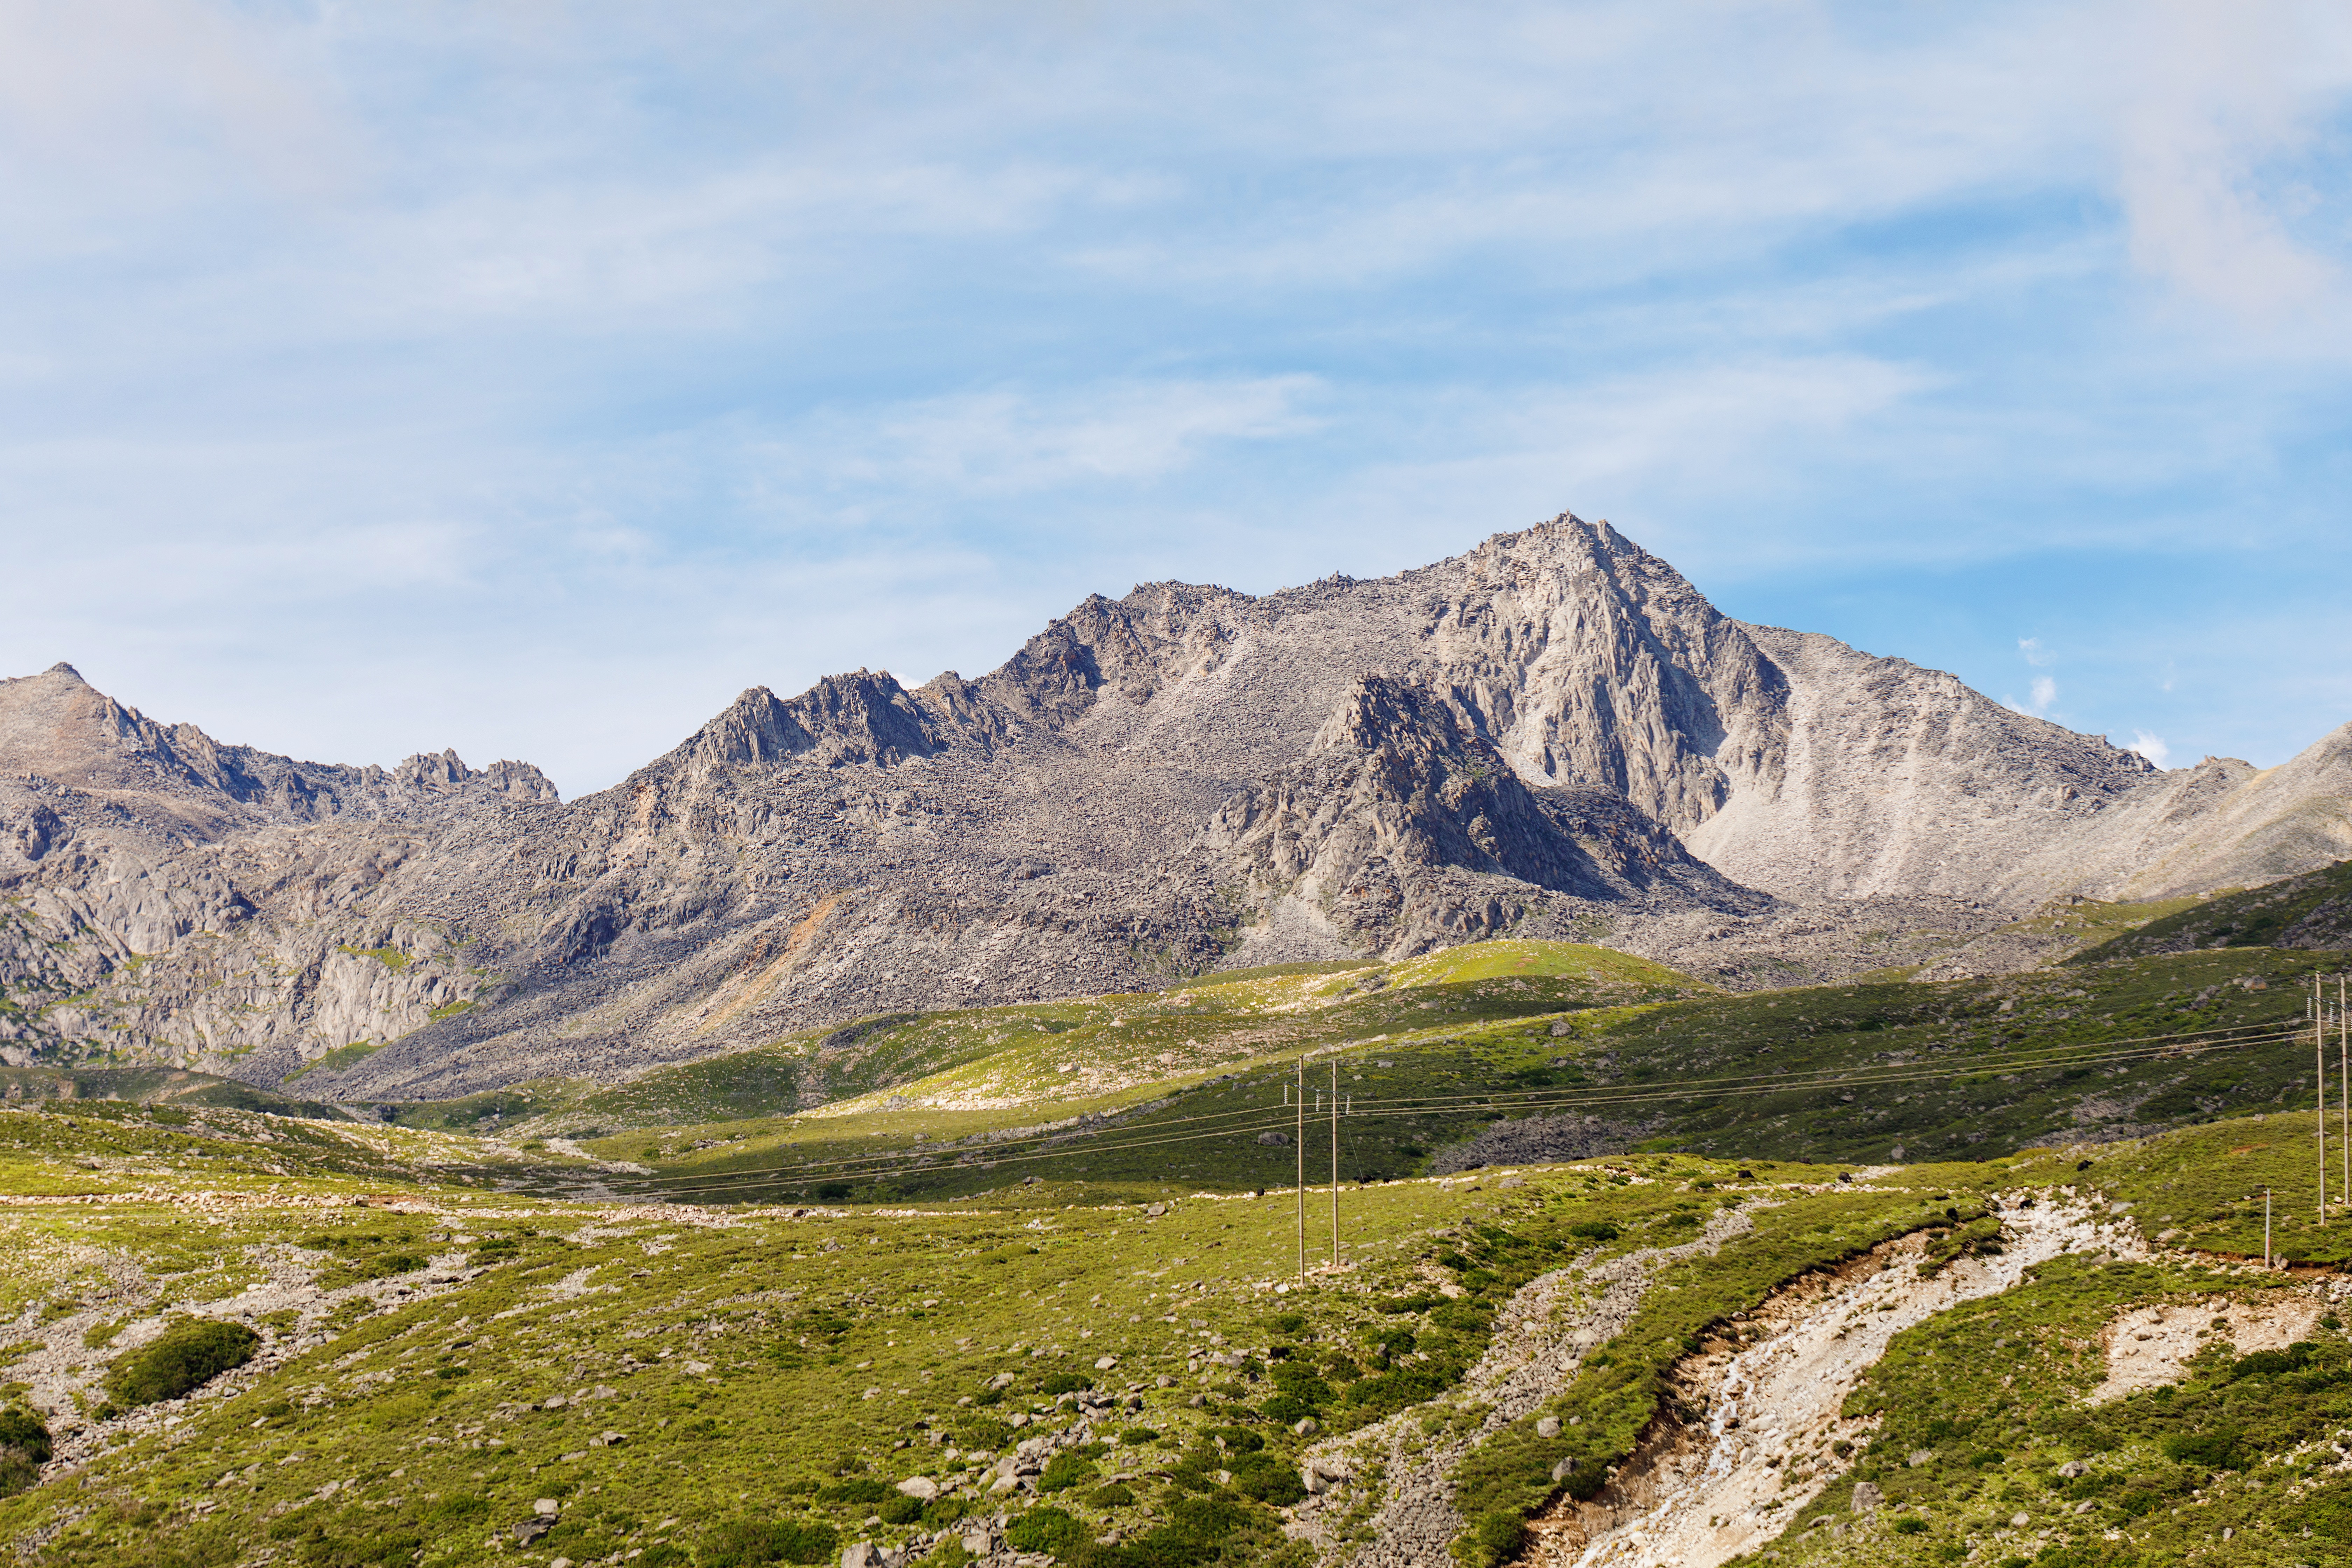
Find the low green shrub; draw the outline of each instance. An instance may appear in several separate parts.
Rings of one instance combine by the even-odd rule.
[[[249,1360],[260,1343],[260,1335],[245,1325],[205,1320],[184,1320],[172,1325],[152,1343],[117,1358],[104,1382],[107,1394],[116,1405],[131,1408],[181,1397],[212,1378]]]
[[[0,1499],[28,1489],[37,1483],[40,1467],[47,1462],[54,1453],[51,1434],[37,1415],[23,1407],[10,1406],[0,1410]]]
[[[1086,1526],[1068,1511],[1052,1505],[1038,1505],[1029,1510],[1010,1524],[1005,1532],[1006,1543],[1016,1552],[1046,1552],[1064,1557],[1091,1540]]]
[[[831,1561],[838,1542],[838,1532],[831,1525],[810,1521],[773,1521],[741,1520],[717,1526],[706,1538],[695,1559],[698,1568],[749,1568],[770,1563],[814,1564]],[[653,1561],[656,1548],[635,1561],[640,1565]],[[684,1562],[682,1551],[666,1561]]]
[[[2172,1434],[2162,1438],[2159,1447],[2168,1459],[2209,1470],[2244,1468],[2246,1462],[2240,1447],[2240,1433],[2231,1426],[2218,1426],[2208,1430]]]
[[[1041,1493],[1065,1490],[1098,1479],[1099,1472],[1096,1465],[1074,1453],[1065,1452],[1055,1456],[1045,1467],[1038,1479],[1037,1487]]]
[[[1520,1515],[1504,1509],[1482,1514],[1471,1533],[1454,1542],[1454,1556],[1468,1568],[1490,1568],[1517,1557],[1526,1542],[1528,1530]]]

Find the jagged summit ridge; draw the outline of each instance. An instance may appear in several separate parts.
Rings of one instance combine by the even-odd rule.
[[[37,676],[0,680],[0,774],[40,778],[78,790],[170,795],[215,807],[242,806],[279,820],[310,821],[345,813],[383,816],[468,788],[517,800],[555,804],[559,793],[539,770],[528,763],[504,760],[478,772],[467,767],[454,751],[415,754],[390,769],[309,763],[241,745],[223,744],[192,723],[162,724],[92,689],[71,665],[61,662]]]

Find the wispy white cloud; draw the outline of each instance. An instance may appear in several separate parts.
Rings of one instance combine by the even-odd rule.
[[[2021,653],[2028,664],[2039,668],[2048,667],[2054,662],[2055,656],[2036,637],[2019,638],[2018,645]]]
[[[2031,716],[2046,718],[2053,717],[2051,710],[2058,697],[2058,684],[2053,677],[2035,677],[2030,684],[2028,698],[2021,701],[2012,695],[2005,695],[2001,700],[2002,705],[2014,711]]]
[[[2143,729],[2135,731],[2133,740],[2125,749],[2140,754],[2158,768],[2169,768],[2170,748],[2159,736]]]
[[[2352,663],[2296,673],[2214,637],[2154,712],[2093,686],[2083,652],[2204,609],[2202,561],[2294,548],[2341,576],[2335,415],[2352,393],[2338,124],[2352,80],[2341,12],[2275,0],[1886,7],[1504,4],[1478,18],[1395,4],[1076,7],[616,5],[232,6],[209,0],[0,0],[0,270],[14,308],[0,369],[0,538],[15,565],[107,591],[21,596],[0,623],[0,668],[109,668],[127,697],[259,742],[368,761],[422,743],[534,755],[573,788],[611,780],[752,679],[787,686],[839,666],[982,668],[1084,592],[1168,574],[1247,586],[1408,566],[1568,508],[1612,519],[1720,595],[1772,577],[1941,583],[1992,562],[2068,582],[2066,701],[2084,722],[2147,719],[2187,750],[2221,730],[2275,752],[2340,707]],[[2002,589],[1977,584],[1937,611],[1980,625],[1988,689],[2048,657]],[[350,704],[365,648],[401,647],[404,680]],[[1840,603],[1826,593],[1794,618],[1836,632]],[[2318,610],[2278,634],[2333,647]],[[2047,675],[2022,706],[2056,710]]]
[[[2315,310],[2325,310],[2331,335],[2343,332],[2347,279],[2343,264],[2294,234],[2294,220],[2318,194],[2281,170],[2316,142],[2352,82],[2352,22],[2340,8],[2286,0],[2248,0],[2221,7],[2189,0],[2155,0],[2128,7],[2128,26],[2116,30],[2126,66],[2116,127],[2117,190],[2128,218],[2132,258],[2196,299],[2221,306],[2242,321],[2275,327],[2292,320],[2307,338]]]
[[[1269,440],[1308,433],[1321,423],[1309,410],[1320,385],[1312,375],[1291,375],[1222,380],[1123,381],[1041,393],[1012,387],[877,407],[824,410],[789,430],[748,443],[765,495],[782,505],[822,497],[852,497],[856,505],[950,505],[971,497],[1026,494],[1104,481],[1153,482],[1200,459],[1219,442]]]

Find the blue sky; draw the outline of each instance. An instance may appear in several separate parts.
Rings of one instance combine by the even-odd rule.
[[[389,762],[419,748],[539,762],[571,795],[614,783],[753,683],[792,692],[835,668],[982,672],[1086,594],[1171,576],[1250,590],[1418,565],[1564,510],[1612,521],[1737,616],[1827,632],[2181,765],[2210,751],[2273,764],[2351,717],[2352,234],[2347,221],[2352,23],[2340,6],[2283,4],[1249,5],[960,5],[218,4],[199,0],[0,1],[0,538],[10,570],[0,673],[69,660],[121,700],[228,739],[326,760]]]

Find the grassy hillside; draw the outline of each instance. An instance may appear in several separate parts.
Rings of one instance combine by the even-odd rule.
[[[1117,1071],[1087,1059],[1106,1031],[1078,1027],[1015,1044],[886,1090],[790,1116],[744,1118],[592,1138],[592,1152],[656,1167],[642,1191],[703,1201],[877,1201],[972,1195],[1039,1173],[1141,1193],[1178,1184],[1244,1191],[1293,1181],[1297,1163],[1296,1087],[1306,1057],[1309,1179],[1328,1179],[1330,1123],[1316,1108],[1336,1081],[1348,1113],[1339,1128],[1343,1180],[1391,1180],[1444,1165],[1574,1156],[1602,1148],[1688,1149],[1719,1158],[1895,1161],[1984,1156],[2040,1143],[2112,1140],[2173,1125],[2312,1103],[2308,1058],[2287,1032],[2300,1017],[2302,976],[2336,966],[2339,955],[2253,949],[2182,954],[1985,981],[1840,986],[1731,995],[1648,985],[1642,1000],[1604,1006],[1587,994],[1563,1008],[1547,979],[1430,980],[1363,995],[1363,978],[1309,975],[1280,983],[1307,1003],[1285,1014],[1243,1005],[1187,1019],[1190,1048],[1150,1079],[1131,1059]]]
[[[1661,1272],[1645,1305],[1543,1405],[1559,1435],[1538,1436],[1534,1415],[1487,1435],[1460,1464],[1465,1562],[1655,1441],[1680,1369],[1792,1282],[1906,1233],[1960,1237],[2021,1191],[2135,1205],[2210,1163],[2219,1128],[2115,1146],[2092,1163],[2042,1156],[1922,1167],[1849,1183],[1853,1169],[1652,1155],[1363,1189],[1344,1206],[1345,1272],[1329,1273],[1319,1208],[1301,1286],[1291,1205],[1276,1198],[1182,1194],[1158,1212],[1060,1182],[1007,1191],[982,1206],[643,1209],[487,1193],[411,1165],[391,1208],[353,1205],[363,1184],[275,1142],[236,1143],[219,1124],[173,1197],[130,1189],[131,1170],[108,1167],[106,1202],[25,1190],[86,1166],[165,1152],[142,1112],[0,1111],[12,1273],[0,1282],[0,1396],[37,1411],[57,1447],[43,1481],[0,1504],[0,1537],[39,1563],[208,1566],[624,1559],[666,1564],[832,1560],[852,1540],[915,1544],[952,1563],[966,1531],[1090,1568],[1197,1562],[1309,1563],[1316,1551],[1285,1536],[1308,1448],[1404,1411],[1436,1432],[1480,1419],[1451,1393],[1493,1339],[1503,1303],[1549,1269],[1681,1244],[1715,1215],[1747,1211],[1753,1224],[1716,1256]],[[2067,1525],[2077,1500],[2135,1541],[2197,1544],[2149,1501],[2192,1501],[2254,1529],[2275,1515],[2264,1487],[2294,1486],[2293,1521],[2352,1519],[2326,1447],[2352,1359],[2338,1330],[2275,1363],[2208,1353],[2175,1394],[2083,1411],[2103,1324],[2148,1301],[2211,1309],[2276,1286],[2178,1253],[2147,1264],[2068,1256],[1994,1301],[1959,1305],[1904,1336],[1853,1398],[1885,1424],[1775,1549],[1833,1561],[1946,1562],[1996,1541],[2012,1510]],[[127,1408],[114,1392],[169,1322],[194,1319],[248,1329],[252,1357],[178,1398]],[[2291,1195],[2310,1118],[2272,1116],[2237,1173]],[[1024,1486],[993,1492],[998,1460],[1037,1434],[1060,1435]],[[1807,1534],[1812,1519],[1844,1521],[1858,1479],[1891,1500],[1867,1530]],[[1936,1375],[1956,1355],[2030,1373],[2002,1384]],[[2078,1456],[2094,1462],[2087,1485],[2053,1472]],[[438,1147],[394,1130],[397,1152]]]
[[[788,1526],[800,1541],[900,1540],[1009,1507],[971,1498],[975,1450],[1000,1456],[1024,1433],[1087,1426],[1028,1511],[1060,1509],[1084,1533],[1173,1531],[1208,1507],[1233,1561],[1300,1561],[1272,1510],[1297,1500],[1297,1420],[1345,1429],[1444,1392],[1485,1343],[1495,1301],[1548,1259],[1591,1247],[1580,1224],[1628,1248],[1745,1191],[1803,1195],[1833,1173],[1778,1171],[1742,1186],[1730,1168],[1678,1160],[1543,1173],[1509,1191],[1448,1183],[1392,1186],[1350,1197],[1346,1215],[1347,1270],[1299,1286],[1290,1209],[1268,1199],[1185,1197],[1160,1213],[1043,1186],[978,1211],[629,1209],[517,1200],[420,1178],[390,1212],[352,1207],[352,1184],[324,1174],[251,1188],[258,1144],[209,1173],[221,1195],[198,1205],[118,1192],[97,1212],[82,1203],[21,1201],[6,1213],[15,1271],[0,1286],[5,1392],[38,1404],[71,1474],[0,1505],[0,1540],[47,1536],[44,1563],[209,1564],[247,1561],[257,1541],[296,1563],[472,1562],[550,1498],[558,1521],[536,1552],[587,1558],[671,1547],[657,1562],[722,1562],[739,1537]],[[262,1349],[193,1398],[128,1411],[110,1403],[108,1374],[176,1313],[250,1325]],[[0,1112],[0,1135],[27,1158],[114,1159],[125,1130],[83,1114]],[[915,1475],[961,1484],[946,1498],[912,1507],[896,1483]],[[1896,1224],[1920,1215],[1908,1195],[1879,1200]]]
[[[327,1121],[355,1121],[359,1115],[349,1108],[275,1093],[238,1080],[168,1068],[58,1068],[46,1067],[0,1068],[0,1103],[53,1100],[123,1101],[146,1105],[227,1108]]]
[[[1200,976],[1160,991],[1009,1006],[874,1016],[835,1029],[803,1031],[761,1047],[655,1069],[620,1086],[544,1079],[446,1101],[393,1107],[400,1124],[447,1131],[489,1131],[528,1121],[533,1133],[597,1137],[633,1128],[692,1128],[880,1101],[920,1083],[924,1100],[978,1110],[1062,1101],[1148,1088],[1183,1068],[1364,1038],[1437,1019],[1512,1017],[1710,994],[1713,988],[1651,962],[1604,948],[1552,942],[1496,942],[1454,949],[1403,963],[1303,963]]]
[[[2092,965],[2122,958],[2214,948],[2283,946],[2342,950],[2352,945],[2352,860],[2248,890],[2230,892],[2158,919],[2084,951],[2067,962]]]
[[[0,1120],[0,1218],[16,1268],[0,1279],[0,1541],[40,1564],[632,1563],[645,1566],[833,1561],[854,1541],[913,1548],[944,1568],[992,1550],[1095,1568],[1337,1562],[1368,1531],[1386,1471],[1359,1452],[1352,1494],[1309,1506],[1301,1465],[1357,1436],[1444,1453],[1464,1568],[1496,1563],[1681,1441],[1704,1369],[1786,1330],[1827,1280],[1914,1279],[2000,1255],[2025,1195],[2110,1227],[1986,1298],[1927,1308],[1853,1388],[1839,1440],[1790,1437],[1760,1525],[1786,1562],[2352,1562],[2352,1502],[2328,1447],[2352,1405],[2352,1345],[2309,1304],[2273,1361],[2210,1327],[2171,1381],[2087,1405],[2130,1344],[2112,1325],[2162,1308],[2239,1324],[2309,1285],[2254,1268],[2268,1191],[2273,1252],[2310,1270],[2352,1263],[2352,1213],[2317,1224],[2315,1124],[2298,984],[2342,955],[2263,947],[2203,949],[2001,979],[1724,994],[1621,954],[1561,943],[1488,943],[1400,964],[1254,971],[1143,995],[877,1020],[603,1089],[554,1081],[403,1111],[399,1124],[199,1102],[210,1083],[24,1076]],[[1523,1303],[1572,1276],[1551,1313],[1599,1313],[1601,1337],[1547,1368],[1540,1397],[1498,1413],[1476,1367],[1543,1328]],[[1328,1180],[1335,1086],[1343,1194],[1334,1270],[1328,1193],[1309,1194],[1303,1279],[1293,1173]],[[1607,1313],[1605,1279],[1639,1277],[1647,1294]]]

